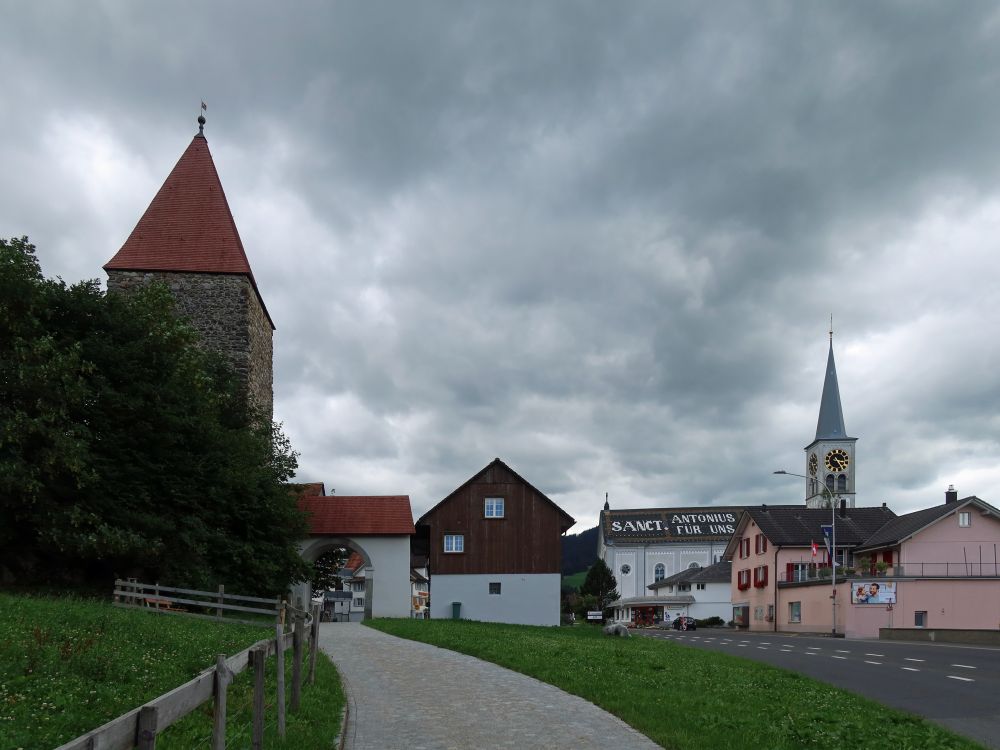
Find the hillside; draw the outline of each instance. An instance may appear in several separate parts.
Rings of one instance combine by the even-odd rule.
[[[598,534],[598,527],[595,526],[578,534],[562,537],[562,575],[566,576],[583,571],[587,571],[597,558]]]

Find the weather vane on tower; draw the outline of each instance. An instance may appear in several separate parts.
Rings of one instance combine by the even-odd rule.
[[[200,112],[199,116],[197,120],[199,124],[199,135],[203,135],[204,126],[206,121],[204,114],[207,110],[207,105],[202,99],[201,103]]]

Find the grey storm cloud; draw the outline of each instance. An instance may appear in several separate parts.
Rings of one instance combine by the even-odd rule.
[[[899,512],[939,502],[947,483],[995,503],[1000,490],[997,349],[989,333],[1000,323],[994,241],[1000,227],[1000,106],[994,93],[1000,64],[1000,14],[991,3],[550,3],[525,6],[491,3],[127,3],[29,3],[5,12],[4,95],[14,106],[0,125],[5,180],[0,185],[0,236],[31,235],[46,273],[73,280],[100,276],[191,137],[200,99],[209,103],[207,135],[262,294],[275,322],[275,412],[301,455],[299,478],[352,494],[409,493],[418,515],[494,457],[501,457],[588,527],[609,492],[615,507],[796,501],[803,488],[770,474],[777,467],[799,472],[815,428],[831,312],[847,429],[859,438],[859,504],[888,503]]]

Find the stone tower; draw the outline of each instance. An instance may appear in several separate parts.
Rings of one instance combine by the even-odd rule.
[[[244,385],[250,399],[270,422],[273,415],[273,324],[259,292],[203,132],[204,118],[199,116],[200,128],[122,247],[105,266],[109,291],[124,291],[158,280],[170,289],[176,301],[177,311],[200,332],[204,345],[226,356]]]
[[[831,330],[828,358],[815,439],[805,448],[807,481],[806,494],[806,507],[815,508],[826,507],[831,497],[823,490],[824,484],[836,498],[845,500],[847,507],[855,507],[855,446],[857,438],[848,437],[846,432],[833,351]]]

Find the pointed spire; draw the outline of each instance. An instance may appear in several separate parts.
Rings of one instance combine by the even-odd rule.
[[[205,137],[200,133],[195,135],[126,241],[113,258],[103,268],[107,270],[187,272],[246,275],[260,298],[255,280]],[[270,318],[261,298],[265,313]]]
[[[828,358],[815,439],[834,439],[847,437],[832,346],[832,320]]]

